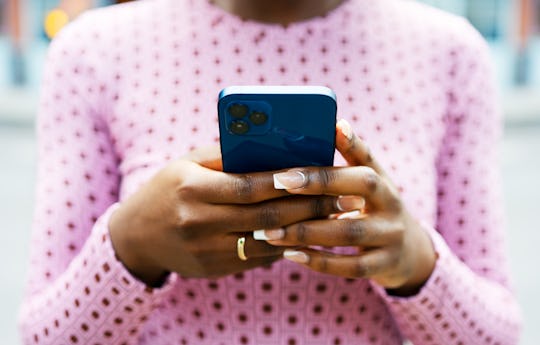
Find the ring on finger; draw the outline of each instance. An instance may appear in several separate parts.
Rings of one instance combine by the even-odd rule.
[[[240,260],[245,261],[248,259],[245,253],[245,246],[246,238],[244,237],[239,237],[237,241],[237,254],[240,259]]]

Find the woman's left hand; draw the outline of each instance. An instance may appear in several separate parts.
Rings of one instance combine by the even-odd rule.
[[[351,278],[369,278],[396,294],[403,295],[414,294],[426,282],[434,268],[436,255],[428,234],[406,209],[397,190],[383,170],[371,155],[365,143],[355,135],[346,121],[342,120],[338,123],[336,134],[336,146],[338,150],[349,163],[349,167],[302,168],[294,169],[274,175],[276,188],[286,189],[290,194],[323,195],[340,195],[338,206],[349,210],[353,204],[359,210],[342,214],[336,219],[312,220],[294,224],[278,230],[261,230],[254,234],[257,239],[265,239],[273,245],[294,247],[298,249],[287,249],[284,254],[285,258],[303,265],[316,271]],[[313,246],[332,247],[358,247],[357,255],[341,255],[313,248]]]

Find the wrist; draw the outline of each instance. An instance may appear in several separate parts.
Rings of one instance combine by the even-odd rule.
[[[409,251],[413,256],[411,261],[413,269],[411,270],[411,274],[404,284],[397,288],[387,289],[387,293],[398,296],[411,296],[417,294],[429,279],[434,270],[437,259],[437,255],[429,234],[423,229],[421,225],[415,222],[416,236],[412,236],[412,239]]]
[[[114,250],[117,258],[130,273],[130,274],[150,287],[158,287],[162,285],[169,273],[154,262],[149,255],[146,255],[145,244],[149,242],[142,238],[143,236],[133,224],[137,224],[136,217],[129,215],[124,204],[112,213],[109,222],[109,231],[112,244]]]

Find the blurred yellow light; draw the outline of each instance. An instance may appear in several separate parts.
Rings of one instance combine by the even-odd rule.
[[[44,22],[44,26],[45,32],[50,39],[54,38],[59,31],[69,22],[69,18],[66,12],[59,9],[54,9],[49,12],[46,17]]]

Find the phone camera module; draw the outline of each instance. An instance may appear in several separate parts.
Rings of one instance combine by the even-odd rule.
[[[272,131],[272,108],[268,102],[258,99],[246,99],[236,98],[231,100],[227,105],[219,105],[220,121],[224,121],[228,133],[232,135],[253,137],[266,135]]]
[[[267,122],[268,118],[268,116],[266,113],[259,111],[253,111],[249,116],[249,120],[255,125],[260,126],[258,125],[262,125]]]
[[[233,134],[241,135],[247,133],[249,130],[249,125],[247,122],[240,120],[236,120],[231,122],[229,126],[230,130]]]
[[[241,118],[248,114],[248,108],[247,106],[243,104],[236,103],[229,106],[228,111],[231,116],[235,118]]]

